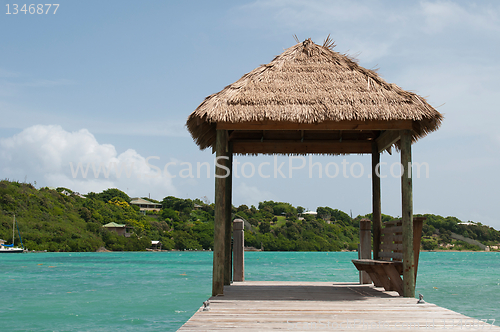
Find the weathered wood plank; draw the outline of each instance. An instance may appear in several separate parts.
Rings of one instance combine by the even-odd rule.
[[[400,226],[402,225],[402,221],[400,220],[390,220],[392,221],[388,221],[384,223],[387,226]]]
[[[391,291],[395,290],[392,284],[385,271],[384,266],[385,265],[391,265],[389,264],[377,264],[371,266],[372,273],[376,274],[378,278],[385,290],[390,291]]]
[[[383,234],[382,239],[382,243],[388,244],[395,243],[402,243],[402,233],[398,233],[400,234],[391,234],[393,235],[387,234]]]
[[[372,144],[372,192],[373,234],[373,259],[379,259],[378,254],[380,250],[379,248],[381,241],[381,231],[382,227],[381,210],[381,190],[380,167],[380,155],[377,144],[374,141]]]
[[[234,270],[233,281],[241,282],[244,281],[244,224],[243,220],[239,219],[235,219],[233,222],[233,237],[234,241],[233,248],[234,257],[233,255],[234,266]]]
[[[217,123],[217,130],[404,130],[402,129],[413,130],[413,121],[409,120],[368,121],[360,121],[350,120],[348,121],[326,121],[319,123],[297,123],[278,121],[255,121],[235,123],[225,122],[221,122]]]
[[[225,227],[225,248],[224,271],[224,285],[230,285],[230,281],[232,280],[232,264],[231,255],[232,251],[231,247],[232,225],[232,162],[233,158],[232,147],[232,143],[227,141],[227,132],[226,134],[226,145],[225,154],[228,158],[228,161],[226,162],[226,166],[229,170],[229,174],[225,179]]]
[[[225,235],[226,211],[225,207],[226,201],[226,180],[223,176],[227,175],[225,170],[221,167],[217,165],[215,172],[215,202],[214,241],[213,264],[212,295],[223,294],[224,286],[224,279],[225,271],[224,267],[225,263]],[[216,149],[216,156],[218,165],[222,165],[227,167],[227,160],[223,157],[227,157],[226,152],[227,133],[223,130],[217,130]]]
[[[403,255],[402,253],[386,252],[380,252],[379,255],[380,258],[391,258],[399,260],[401,260],[403,259]]]
[[[370,266],[365,269],[369,275],[372,280],[374,285],[377,287],[383,287],[383,285],[379,278],[377,273],[375,273],[375,272],[371,266]]]
[[[394,243],[382,243],[380,247],[380,250],[385,251],[400,251],[403,249],[403,245],[402,244]]]
[[[403,166],[403,174],[401,177],[402,203],[403,250],[403,263],[404,297],[415,297],[415,265],[413,247],[413,203],[412,188],[411,165],[412,158],[411,153],[412,132],[408,130],[401,130],[401,163]]]
[[[383,268],[386,274],[390,279],[391,285],[393,290],[397,291],[399,295],[403,295],[403,282],[400,276],[400,275],[393,264],[389,265],[383,265]]]
[[[417,217],[413,218],[413,230],[414,234],[413,243],[414,258],[415,264],[414,272],[415,276],[415,283],[416,283],[418,268],[419,258],[421,239],[422,235],[423,221],[427,218],[425,217]]]
[[[468,329],[472,329],[470,323],[475,322],[477,329],[500,331],[499,327],[487,325],[482,322],[430,303],[417,304],[417,299],[400,297],[394,292],[387,292],[371,286],[348,283],[314,282],[245,282],[225,286],[223,297],[210,297],[210,311],[199,310],[178,331],[225,331],[229,329],[239,331],[313,330],[318,331],[388,330],[395,331],[422,330],[437,330],[462,331],[467,329],[463,322],[469,322]],[[458,324],[462,319],[462,325]]]
[[[250,141],[233,141],[233,152],[236,154],[240,153],[243,154],[273,153],[308,154],[312,153],[319,154],[340,154],[357,153],[362,154],[371,152],[371,141],[307,141],[301,142],[300,140],[296,141],[275,140],[269,141],[252,140]]]
[[[360,219],[359,235],[360,243],[358,249],[358,259],[371,259],[371,221],[368,219]],[[369,284],[372,282],[367,272],[363,271],[359,271],[360,281],[361,284]]]
[[[385,131],[375,140],[377,147],[378,152],[380,153],[389,148],[398,141],[400,140],[400,132],[398,131]]]
[[[389,234],[387,235],[394,234],[402,234],[403,227],[401,226],[386,226],[382,231],[384,235]]]

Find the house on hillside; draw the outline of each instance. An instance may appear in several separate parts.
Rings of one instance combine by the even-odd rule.
[[[64,189],[60,193],[64,195],[70,197],[68,196],[74,195],[84,199],[87,198],[78,192],[70,192]]]
[[[157,251],[161,251],[162,247],[162,243],[160,241],[156,240],[152,240],[151,242],[151,246],[150,250]]]
[[[133,229],[134,228],[123,224],[119,224],[114,222],[112,222],[102,226],[104,227],[111,231],[113,231],[117,233],[117,234],[121,236],[129,237],[131,236],[131,232]]]
[[[139,206],[141,212],[142,210],[144,214],[145,212],[146,211],[160,211],[162,207],[162,204],[154,203],[149,201],[142,198],[132,198],[130,204],[134,205]]]
[[[317,215],[317,212],[313,211],[306,211],[308,212],[303,212],[302,215]]]
[[[304,212],[300,214],[301,216],[301,217],[298,217],[298,220],[304,220],[304,217],[302,217],[304,215],[310,215],[317,216],[317,212],[313,211],[307,211],[309,212]]]

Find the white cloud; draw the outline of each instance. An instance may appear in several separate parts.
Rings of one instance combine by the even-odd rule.
[[[423,27],[423,29],[430,33],[440,32],[445,29],[445,28],[458,23],[463,19],[470,16],[462,7],[455,3],[447,2],[421,2],[422,15],[424,15],[426,24]]]
[[[73,132],[65,131],[61,126],[51,125],[36,125],[25,129],[20,133],[8,138],[0,139],[0,168],[3,177],[15,180],[23,180],[26,176],[29,182],[37,181],[37,186],[62,186],[85,193],[89,191],[98,192],[108,188],[115,187],[125,191],[132,196],[143,196],[149,193],[160,199],[168,195],[176,195],[177,191],[167,173],[161,170],[160,174],[152,165],[155,161],[142,156],[134,150],[130,149],[118,154],[114,146],[110,144],[100,144],[88,130],[84,129]]]
[[[455,29],[458,27],[470,29],[476,29],[482,31],[498,32],[500,29],[500,24],[498,12],[499,7],[492,7],[488,5],[480,6],[470,3],[462,6],[454,2],[448,1],[422,1],[420,5],[425,21],[424,30],[429,33],[435,33],[442,32],[447,29]]]
[[[268,191],[263,191],[254,186],[248,186],[246,183],[242,182],[236,186],[233,190],[233,194],[234,200],[233,204],[236,205],[245,204],[249,206],[251,205],[258,206],[259,202],[271,200],[277,200],[277,197],[272,193]]]

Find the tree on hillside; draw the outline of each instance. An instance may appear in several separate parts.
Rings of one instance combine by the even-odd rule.
[[[319,217],[324,220],[330,220],[331,216],[332,209],[328,207],[318,207],[316,211],[318,216]]]
[[[164,220],[168,220],[171,222],[177,222],[179,221],[179,217],[177,212],[174,209],[170,208],[163,208],[161,211],[161,216]]]
[[[271,213],[275,215],[286,215],[287,213],[292,214],[296,214],[297,210],[289,203],[282,202],[266,201],[262,201],[264,202],[259,202],[259,210],[269,211]]]
[[[116,197],[120,198],[125,201],[125,202],[130,203],[131,199],[126,193],[118,189],[114,188],[110,188],[98,194],[91,192],[86,195],[87,198],[96,199],[100,200],[106,203]]]
[[[271,227],[269,220],[265,220],[264,222],[263,220],[259,226],[259,229],[262,234],[270,233]]]
[[[169,197],[165,197],[162,201],[162,205],[164,209],[170,208],[171,209],[182,212],[188,212],[194,208],[194,203],[193,201],[189,199],[185,199],[177,198],[173,196],[167,196]]]
[[[250,209],[248,207],[247,205],[241,205],[237,208],[237,212],[242,212],[243,210],[243,212]]]

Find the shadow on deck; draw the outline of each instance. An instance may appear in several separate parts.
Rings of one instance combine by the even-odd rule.
[[[298,282],[295,284],[291,282],[284,282],[282,283],[274,281],[266,283],[261,281],[255,282],[238,282],[224,288],[224,296],[216,296],[209,299],[212,301],[222,300],[227,301],[233,300],[264,301],[357,301],[364,300],[375,297],[380,298],[391,298],[399,296],[396,292],[388,292],[374,288],[372,285],[361,285],[357,283],[342,283],[320,282],[310,283]]]

